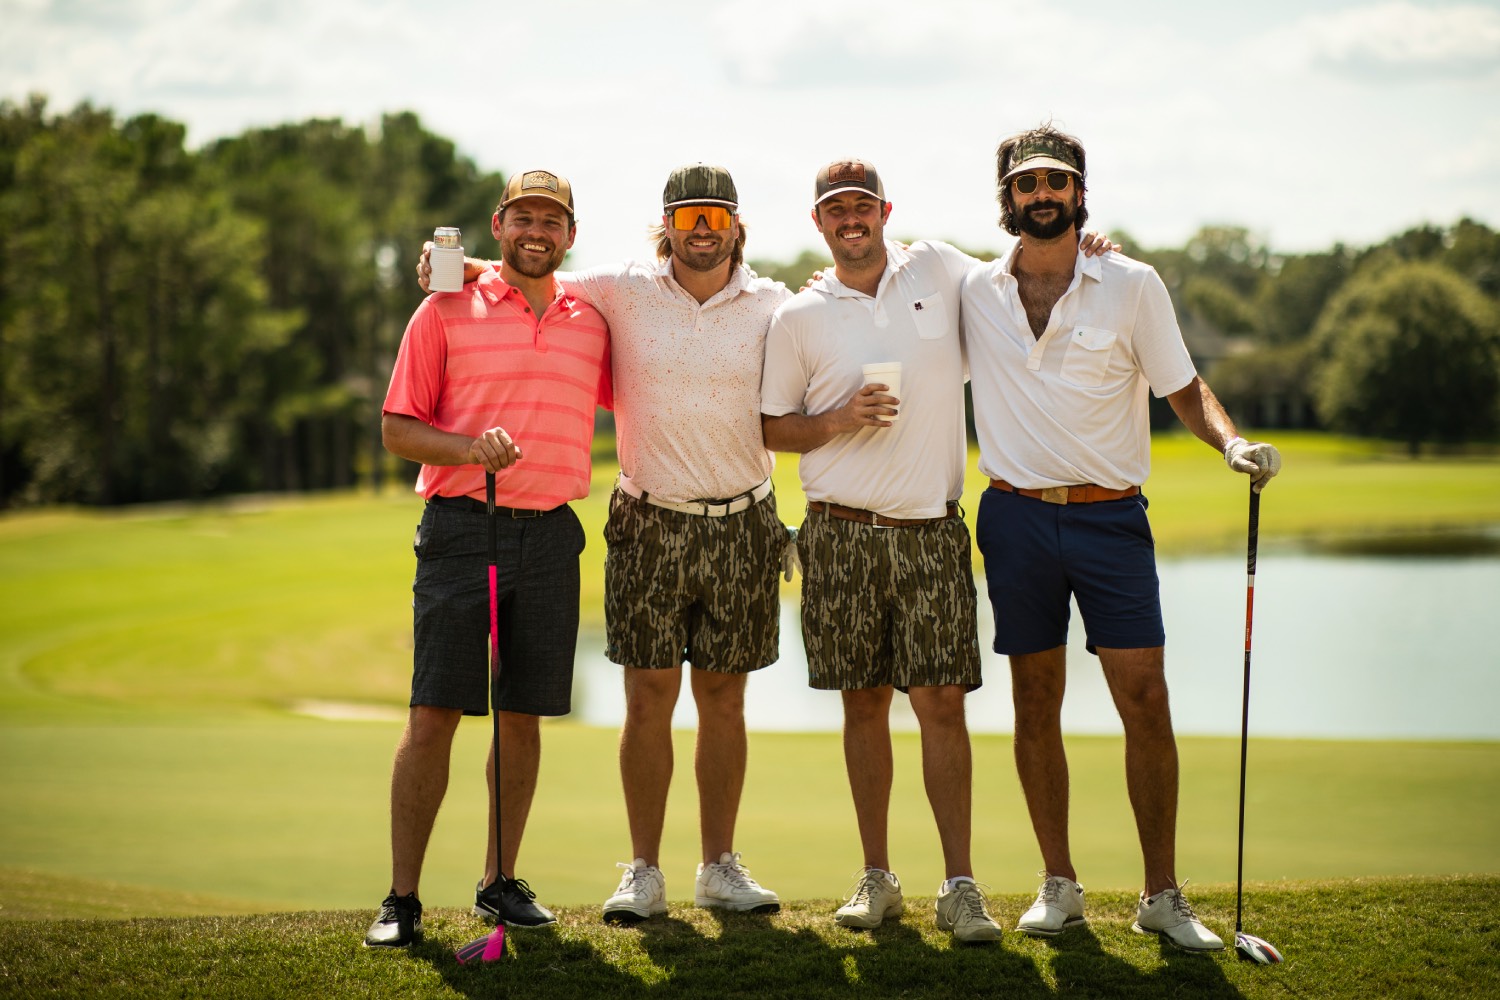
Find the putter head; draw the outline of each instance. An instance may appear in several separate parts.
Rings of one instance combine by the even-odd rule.
[[[1236,934],[1235,941],[1235,950],[1240,958],[1265,965],[1281,963],[1283,959],[1282,955],[1273,945],[1261,938],[1241,932]]]
[[[491,933],[467,943],[456,950],[455,955],[458,962],[463,965],[496,962],[506,954],[505,925],[501,922]]]

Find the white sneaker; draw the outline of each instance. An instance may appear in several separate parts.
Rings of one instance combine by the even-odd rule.
[[[760,886],[740,863],[740,853],[724,852],[717,863],[698,864],[694,904],[700,907],[723,908],[738,912],[767,913],[778,912],[780,908],[778,894]]]
[[[942,885],[936,903],[936,924],[939,930],[952,932],[956,940],[967,943],[999,941],[1002,930],[989,914],[982,890],[972,879],[961,877],[945,881]]]
[[[1044,879],[1035,901],[1019,920],[1017,930],[1032,936],[1045,937],[1055,936],[1065,929],[1085,923],[1084,906],[1084,890],[1081,885],[1065,877],[1048,875],[1045,871],[1039,873]]]
[[[1207,929],[1197,917],[1178,886],[1158,893],[1148,898],[1143,896],[1139,902],[1137,917],[1132,929],[1138,933],[1156,933],[1178,947],[1190,951],[1208,951],[1223,950],[1224,944],[1219,937]]]
[[[637,858],[630,864],[620,863],[616,866],[625,870],[618,887],[613,895],[603,904],[603,920],[612,923],[628,922],[632,923],[667,912],[663,874],[657,867],[648,865],[643,859]]]
[[[861,874],[851,899],[836,912],[835,921],[839,925],[852,928],[871,929],[878,927],[886,917],[898,917],[904,913],[904,902],[899,881],[895,874],[874,868],[865,868]]]

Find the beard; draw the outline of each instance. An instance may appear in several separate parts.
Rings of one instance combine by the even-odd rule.
[[[872,232],[869,228],[862,226],[843,226],[825,240],[836,263],[856,268],[883,252],[884,246],[881,232]],[[855,249],[848,247],[841,238],[844,233],[856,233],[865,235],[869,239],[863,248]]]
[[[561,264],[567,252],[567,247],[558,247],[545,240],[523,238],[500,240],[501,257],[504,262],[517,272],[530,278],[542,278],[554,272]],[[520,248],[522,242],[554,247],[551,253],[539,259],[536,255],[523,252]]]
[[[1021,232],[1037,239],[1050,240],[1062,236],[1073,228],[1076,218],[1076,206],[1056,201],[1044,201],[1028,204],[1017,216],[1017,225]],[[1034,218],[1033,213],[1043,209],[1055,209],[1055,215],[1050,221],[1042,222]]]
[[[673,233],[670,237],[673,258],[694,271],[707,272],[716,269],[732,256],[734,249],[734,241],[716,235],[712,237],[718,241],[714,247],[707,249],[696,248],[689,245],[689,241],[698,238],[689,233]]]

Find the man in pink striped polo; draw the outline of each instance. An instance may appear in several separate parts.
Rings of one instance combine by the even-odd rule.
[[[513,926],[537,926],[555,921],[514,869],[536,784],[540,757],[539,717],[569,713],[579,605],[579,565],[585,535],[568,502],[588,494],[595,406],[612,407],[607,323],[593,307],[562,290],[553,275],[577,234],[569,181],[544,170],[513,174],[491,221],[503,263],[457,293],[431,294],[418,308],[404,333],[383,410],[382,433],[388,451],[423,465],[415,487],[428,501],[415,540],[414,669],[410,714],[395,757],[391,787],[392,886],[365,938],[366,946],[404,947],[421,936],[419,881],[426,845],[445,792],[453,736],[463,715],[487,715],[489,603],[484,473],[495,473],[499,544],[499,715],[503,857],[496,857],[492,829],[474,913]],[[495,775],[490,773],[490,817],[494,823]]]

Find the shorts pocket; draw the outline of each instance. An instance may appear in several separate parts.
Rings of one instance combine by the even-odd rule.
[[[1114,331],[1093,327],[1077,327],[1071,336],[1065,352],[1060,373],[1063,380],[1071,384],[1082,387],[1096,387],[1102,384],[1117,336]]]

